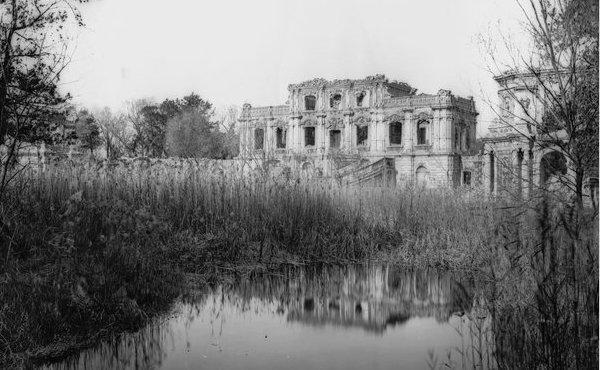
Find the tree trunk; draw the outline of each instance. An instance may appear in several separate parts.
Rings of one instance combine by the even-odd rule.
[[[583,182],[584,172],[581,168],[577,168],[575,171],[575,186],[576,204],[580,207],[584,206],[583,205]]]

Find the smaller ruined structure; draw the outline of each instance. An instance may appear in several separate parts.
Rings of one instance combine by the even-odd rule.
[[[489,193],[497,195],[513,195],[526,197],[536,189],[549,186],[553,183],[563,184],[569,182],[566,178],[575,179],[569,160],[557,147],[550,145],[551,140],[545,140],[543,135],[551,134],[555,140],[567,140],[566,132],[558,130],[548,133],[537,132],[538,124],[543,121],[545,106],[542,88],[538,87],[540,79],[550,79],[555,78],[554,74],[542,72],[540,76],[535,76],[531,73],[522,73],[511,71],[494,78],[498,85],[498,117],[489,128],[489,134],[482,138],[484,148],[481,160],[483,164],[483,185]],[[598,173],[597,168],[592,170],[584,180],[588,199],[598,204]],[[536,140],[529,139],[536,136]]]

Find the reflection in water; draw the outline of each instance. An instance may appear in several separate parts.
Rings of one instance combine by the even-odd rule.
[[[282,368],[424,368],[450,364],[454,366],[471,365],[473,361],[483,365],[489,358],[488,337],[488,316],[478,303],[481,299],[470,293],[471,289],[458,278],[431,270],[405,270],[383,266],[367,267],[287,267],[275,273],[254,273],[235,277],[231,282],[179,302],[172,315],[154,323],[134,334],[125,335],[50,367],[56,369],[83,368]]]

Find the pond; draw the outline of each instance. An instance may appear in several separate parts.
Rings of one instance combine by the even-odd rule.
[[[287,267],[275,272],[238,275],[228,281],[205,291],[198,291],[177,303],[170,315],[158,319],[138,332],[124,335],[46,368],[53,369],[88,368],[229,369],[409,369],[474,366],[489,367],[491,359],[489,317],[477,302],[481,299],[473,292],[473,279],[435,270],[400,269],[387,266],[348,266],[344,267]]]

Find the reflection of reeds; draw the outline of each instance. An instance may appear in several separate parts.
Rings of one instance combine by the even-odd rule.
[[[50,370],[67,370],[84,368],[89,369],[146,369],[159,368],[166,353],[165,347],[173,334],[171,327],[162,317],[153,321],[139,331],[111,337],[96,346],[69,357],[56,364],[46,365],[41,367]]]

